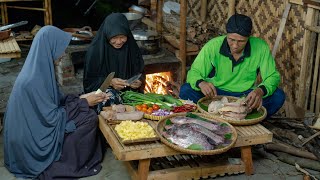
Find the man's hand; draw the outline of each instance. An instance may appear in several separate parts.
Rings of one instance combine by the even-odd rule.
[[[125,86],[129,86],[129,84],[125,82],[127,81],[120,78],[113,78],[111,83],[113,88],[117,90],[121,90],[125,88],[127,87]]]
[[[246,102],[248,107],[251,109],[257,109],[259,110],[261,108],[262,104],[262,98],[264,93],[262,89],[260,88],[258,88],[250,92],[246,98],[245,102]]]
[[[137,80],[133,82],[130,86],[131,88],[136,89],[140,87],[142,83],[140,80]]]
[[[214,97],[218,94],[217,93],[216,89],[213,84],[205,81],[202,81],[199,85],[200,88],[202,93],[207,97]]]
[[[111,95],[111,94],[103,92],[96,94],[95,95],[95,91],[93,92],[81,95],[80,98],[85,98],[87,101],[89,105],[89,106],[93,106],[96,105],[101,102],[108,100]]]

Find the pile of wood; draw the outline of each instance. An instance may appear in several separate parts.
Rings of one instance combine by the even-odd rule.
[[[273,142],[265,145],[265,149],[273,153],[282,161],[292,165],[298,164],[302,167],[315,170],[320,172],[320,131],[315,128],[314,125],[318,118],[313,115],[308,114],[308,117],[302,118],[285,118],[273,119],[263,122],[263,125],[270,130],[273,134]]]
[[[211,39],[216,36],[218,35],[217,30],[212,22],[203,22],[199,20],[195,19],[191,17],[187,17],[186,21],[187,33],[187,47],[192,46],[193,48],[186,51],[194,51],[195,47],[200,50],[202,46]],[[174,46],[171,42],[175,40],[172,39],[174,39],[178,41],[180,36],[180,16],[176,14],[164,14],[163,16],[163,20],[164,36],[167,41]],[[169,36],[170,38],[167,37]]]

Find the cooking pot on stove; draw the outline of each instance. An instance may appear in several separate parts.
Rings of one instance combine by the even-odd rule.
[[[70,44],[83,44],[90,43],[94,36],[92,32],[92,31],[91,27],[87,26],[85,26],[81,28],[64,28],[63,30],[66,32],[71,33],[72,37]]]
[[[160,51],[160,38],[157,32],[155,31],[149,30],[137,29],[132,31],[133,36],[137,43],[142,54],[142,55],[155,54]]]

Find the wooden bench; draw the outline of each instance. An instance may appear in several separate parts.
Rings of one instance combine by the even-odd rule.
[[[114,154],[118,160],[125,161],[127,168],[133,179],[138,179],[142,180],[151,179],[162,179],[166,180],[179,179],[184,179],[193,178],[198,179],[202,177],[214,176],[228,174],[236,174],[245,172],[248,175],[253,174],[253,165],[251,149],[251,145],[264,144],[272,141],[272,133],[260,124],[249,126],[241,126],[235,127],[238,133],[238,138],[234,147],[240,147],[241,151],[241,161],[238,163],[230,163],[227,161],[212,162],[211,160],[217,157],[186,155],[173,149],[158,141],[146,144],[124,145],[120,142],[113,132],[111,125],[107,124],[103,118],[99,116],[99,126],[102,132],[112,149]],[[156,121],[149,121],[152,127],[156,127]],[[157,167],[159,161],[162,161],[162,168]]]

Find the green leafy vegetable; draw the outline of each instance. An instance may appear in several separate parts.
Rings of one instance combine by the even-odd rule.
[[[249,120],[250,119],[255,119],[260,117],[264,114],[262,112],[255,110],[254,110],[246,116],[245,119]]]
[[[198,102],[199,106],[204,110],[208,112],[208,106],[207,106],[200,102]]]
[[[228,133],[224,135],[225,139],[231,139],[232,137],[232,133]]]
[[[173,124],[170,119],[167,119],[165,123],[165,125],[169,125]]]
[[[203,146],[202,146],[198,144],[191,144],[191,145],[187,147],[187,149],[196,150],[204,150]]]

